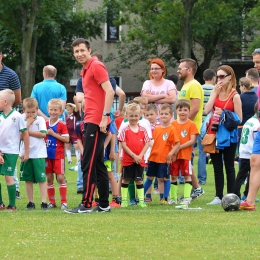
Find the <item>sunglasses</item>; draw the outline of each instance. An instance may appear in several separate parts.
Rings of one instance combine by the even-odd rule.
[[[230,76],[230,74],[226,74],[228,75],[217,75],[217,78],[221,80],[227,77],[228,76]]]

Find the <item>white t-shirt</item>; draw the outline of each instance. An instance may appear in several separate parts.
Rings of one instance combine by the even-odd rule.
[[[26,131],[27,130],[26,126],[26,122],[23,116],[18,112],[13,109],[12,110],[6,117],[4,113],[0,113],[0,151],[5,154],[19,154],[20,138],[20,132]]]
[[[31,136],[29,138],[29,157],[30,159],[41,158],[47,158],[47,152],[46,145],[44,139],[45,138],[38,138]],[[47,135],[46,123],[43,117],[39,116],[37,116],[36,119],[31,125],[29,129],[29,131],[35,132],[39,132],[46,133]],[[21,142],[20,157],[24,152],[24,144],[25,143]]]
[[[246,159],[250,159],[252,152],[254,140],[260,126],[260,123],[257,117],[254,116],[249,119],[246,122],[243,127],[241,135],[239,150],[239,158]]]

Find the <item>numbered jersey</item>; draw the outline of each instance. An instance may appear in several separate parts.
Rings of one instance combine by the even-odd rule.
[[[239,157],[245,159],[250,159],[252,152],[253,145],[255,137],[260,126],[260,124],[257,117],[254,116],[247,120],[243,127],[241,135],[239,151]]]

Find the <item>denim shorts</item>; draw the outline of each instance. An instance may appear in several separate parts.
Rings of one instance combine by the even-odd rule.
[[[150,161],[148,164],[148,169],[146,173],[146,175],[150,177],[165,178],[169,179],[169,165],[165,163],[158,163]]]

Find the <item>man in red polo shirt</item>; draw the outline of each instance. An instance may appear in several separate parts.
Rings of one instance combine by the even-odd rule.
[[[114,96],[114,92],[110,83],[107,70],[103,63],[99,61],[96,57],[91,57],[91,52],[90,43],[86,40],[82,38],[77,38],[72,44],[74,55],[77,61],[83,65],[82,71],[81,73],[85,104],[84,114],[85,144],[82,162],[83,180],[83,194],[82,201],[79,206],[70,210],[65,210],[66,213],[90,213],[93,211],[102,212],[110,212],[109,199],[109,184],[107,170],[103,162],[104,154],[104,145],[103,147],[107,127],[110,121],[110,109],[112,105]],[[99,206],[92,210],[92,201],[95,184],[97,184],[99,195]]]

